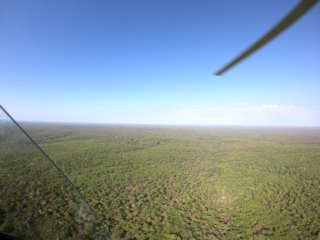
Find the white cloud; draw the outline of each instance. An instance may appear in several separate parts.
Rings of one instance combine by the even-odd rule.
[[[289,105],[266,104],[260,105],[246,104],[240,103],[242,104],[236,104],[225,106],[214,107],[194,108],[183,109],[177,110],[168,115],[168,121],[173,123],[194,124],[203,124],[234,125],[256,125],[261,126],[265,125],[274,126],[320,126],[320,108]]]

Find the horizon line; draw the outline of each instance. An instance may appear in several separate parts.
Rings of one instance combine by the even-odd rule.
[[[246,128],[320,128],[320,125],[265,125],[243,124],[195,124],[173,123],[123,123],[101,122],[82,122],[60,121],[51,121],[31,120],[16,120],[20,123],[33,124],[59,124],[64,125],[62,124],[71,125],[98,125],[121,126],[146,126],[151,127],[149,126],[162,127],[212,127],[241,128],[241,127]]]

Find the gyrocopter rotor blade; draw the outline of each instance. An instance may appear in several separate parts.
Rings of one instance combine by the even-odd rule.
[[[243,60],[257,50],[270,41],[278,35],[297,20],[316,4],[319,0],[302,0],[293,10],[276,25],[269,31],[257,41],[253,44],[246,50],[215,73],[217,76],[221,75],[228,70]]]

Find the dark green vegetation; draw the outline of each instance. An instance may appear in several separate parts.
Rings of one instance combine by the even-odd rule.
[[[100,236],[104,236],[105,230],[97,220],[94,214],[89,207],[74,189],[44,157],[39,150],[35,148],[17,128],[11,124],[2,124],[0,127],[0,213],[0,231],[23,239],[101,239]]]
[[[25,125],[31,134],[66,173],[90,203],[114,239],[320,239],[320,129],[292,128],[192,128],[103,126],[77,125]],[[6,168],[10,167],[22,172],[28,170],[15,155],[21,155],[25,149],[18,149],[5,155],[7,159],[9,155],[12,161]],[[44,206],[37,204],[28,207],[25,213],[44,211],[57,211],[59,202],[47,202]],[[11,210],[1,195],[0,229],[9,228],[8,217],[1,221],[3,215],[9,216]],[[6,186],[2,181],[4,170],[0,170],[1,184],[0,192],[9,191],[14,186]],[[0,163],[4,166],[3,156]],[[36,189],[34,183],[30,183],[32,187]],[[28,158],[22,163],[27,164]],[[53,180],[49,185],[55,185]]]

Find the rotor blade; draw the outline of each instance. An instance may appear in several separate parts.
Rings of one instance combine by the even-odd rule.
[[[291,12],[276,25],[268,32],[245,51],[214,74],[218,76],[221,75],[225,72],[244,59],[274,38],[308,11],[312,6],[316,4],[319,0],[302,0]]]

